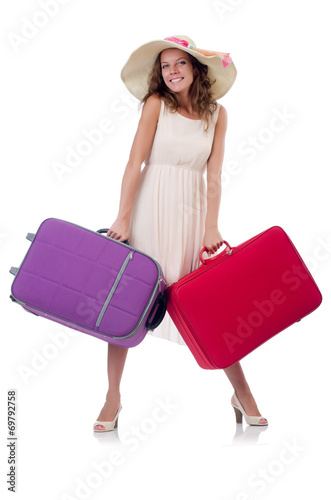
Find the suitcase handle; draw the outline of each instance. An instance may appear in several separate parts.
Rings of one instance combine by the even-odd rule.
[[[164,317],[167,309],[167,298],[164,292],[159,293],[156,299],[148,317],[145,324],[147,330],[152,331],[160,324]]]
[[[204,246],[201,251],[199,255],[200,260],[203,265],[206,265],[208,261],[209,262],[218,257],[218,255],[212,258],[210,258],[206,260],[204,260],[202,256],[203,252],[208,250],[207,247]],[[223,240],[222,244],[223,246],[223,242],[227,246],[229,250],[226,253],[231,256],[233,249],[226,240]]]
[[[101,229],[100,229],[95,232],[97,232],[101,234],[103,233],[107,233],[109,229],[105,228]],[[129,245],[129,240],[126,240],[122,243]],[[116,239],[115,241],[117,241]]]

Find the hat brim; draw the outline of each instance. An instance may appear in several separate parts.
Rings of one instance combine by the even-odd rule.
[[[147,43],[141,46],[133,52],[121,70],[121,78],[124,83],[132,95],[141,101],[148,91],[148,77],[158,55],[162,50],[173,48],[182,50],[192,55],[200,62],[208,66],[208,74],[213,83],[211,89],[213,99],[218,100],[226,94],[233,84],[236,78],[237,72],[236,68],[233,62],[229,63],[226,67],[223,67],[222,59],[217,55],[208,56],[195,51],[194,50],[183,46],[179,46],[177,43],[166,40],[156,40]]]

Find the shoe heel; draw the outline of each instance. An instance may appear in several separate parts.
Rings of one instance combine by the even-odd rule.
[[[235,413],[236,419],[236,423],[238,424],[242,424],[242,415],[241,411],[237,408],[233,406],[234,411]]]
[[[114,426],[114,428],[117,428],[118,427],[119,415],[119,414],[122,409],[122,405],[119,406],[121,407],[119,407],[116,419]]]

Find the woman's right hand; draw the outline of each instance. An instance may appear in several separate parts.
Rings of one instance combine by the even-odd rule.
[[[119,241],[123,241],[129,240],[129,224],[125,222],[122,221],[122,222],[117,219],[116,220],[109,229],[107,233],[107,236]]]

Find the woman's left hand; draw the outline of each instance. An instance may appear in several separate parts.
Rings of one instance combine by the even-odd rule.
[[[205,246],[208,250],[208,255],[214,254],[221,246],[224,240],[223,239],[217,227],[213,228],[207,228],[206,227],[202,245]]]

